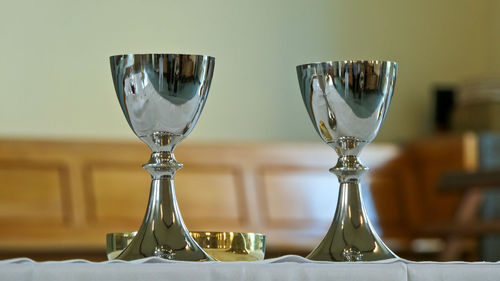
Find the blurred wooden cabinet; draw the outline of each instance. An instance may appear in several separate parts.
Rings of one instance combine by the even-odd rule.
[[[443,135],[424,138],[412,141],[403,147],[399,154],[377,171],[376,181],[372,183],[371,188],[374,195],[374,200],[380,219],[380,223],[385,235],[408,240],[424,235],[427,227],[450,222],[454,216],[462,195],[461,190],[445,191],[439,188],[440,181],[444,174],[455,171],[473,170],[477,168],[477,139],[475,134],[458,134],[456,135]],[[434,232],[427,235],[435,235]]]
[[[39,259],[51,259],[79,257],[97,260],[104,259],[105,234],[109,232],[134,231],[139,227],[146,208],[150,181],[149,174],[139,167],[148,159],[150,151],[141,143],[95,142],[59,142],[4,140],[0,143],[0,258],[19,256],[27,256]],[[337,178],[327,171],[336,162],[336,156],[332,149],[322,144],[200,145],[202,144],[181,144],[176,151],[177,160],[185,165],[176,175],[176,190],[182,214],[189,230],[261,232],[267,234],[269,251],[307,253],[319,242],[331,222],[336,205],[338,186]],[[371,169],[381,165],[398,153],[398,148],[390,145],[372,145],[363,155],[366,163]],[[383,177],[372,177],[375,188],[374,197],[386,198],[376,193],[385,192],[383,186],[392,178],[382,178],[387,175],[382,173]],[[394,200],[390,196],[384,200]]]
[[[382,192],[374,192],[374,200],[380,219],[380,224],[384,231],[384,235],[398,242],[398,247],[401,254],[408,254],[407,258],[414,258],[448,260],[478,260],[476,238],[486,231],[476,224],[480,220],[476,216],[477,210],[481,204],[482,192],[471,192],[464,188],[446,188],[443,179],[455,174],[466,174],[479,171],[479,159],[478,135],[471,133],[462,134],[447,134],[431,136],[412,141],[403,148],[398,156],[386,164],[384,168],[379,171],[377,178],[383,180],[391,178],[390,182],[384,184]],[[449,250],[454,248],[469,249],[470,253]],[[466,232],[468,240],[456,240]],[[488,230],[499,229],[498,225],[492,228],[488,224]],[[375,185],[371,186],[372,190],[379,188]]]

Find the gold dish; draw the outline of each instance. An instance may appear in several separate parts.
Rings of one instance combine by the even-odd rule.
[[[265,255],[265,235],[256,233],[221,232],[189,232],[193,238],[204,251],[213,258],[219,261],[256,261],[263,260]]]
[[[192,237],[205,252],[217,261],[256,261],[263,260],[265,255],[265,235],[256,233],[221,232],[203,232],[190,232]],[[115,259],[126,247],[132,240],[137,232],[125,232],[121,233],[108,233],[106,236],[106,248],[107,256],[109,260]]]
[[[108,260],[112,260],[116,258],[129,244],[137,233],[138,232],[121,232],[117,233],[110,233],[106,234],[106,251]]]

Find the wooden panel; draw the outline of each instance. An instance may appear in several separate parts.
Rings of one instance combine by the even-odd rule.
[[[14,224],[32,224],[35,226],[50,224],[58,224],[62,225],[69,216],[68,200],[68,187],[64,184],[66,176],[64,170],[56,165],[42,163],[0,162],[0,222],[4,223],[8,222]]]
[[[87,203],[89,220],[98,223],[102,222],[115,223],[121,222],[132,227],[136,227],[140,225],[146,209],[150,185],[150,175],[139,166],[131,164],[99,163],[88,165],[85,175],[86,181],[85,187],[87,196]]]
[[[196,230],[234,230],[243,225],[247,219],[246,200],[243,190],[241,173],[237,168],[202,165],[194,165],[187,163],[183,169],[178,172],[175,179],[176,189],[180,209],[185,222],[189,229]]]
[[[323,144],[251,144],[236,145],[186,144],[177,149],[177,159],[186,166],[176,174],[176,188],[181,212],[188,227],[193,230],[225,230],[262,232],[268,234],[270,248],[283,249],[288,254],[291,248],[301,252],[309,251],[324,234],[334,215],[338,193],[338,180],[327,171],[335,162],[334,150]],[[139,142],[130,143],[112,142],[54,142],[11,140],[0,142],[0,161],[8,162],[5,167],[0,165],[0,184],[20,178],[32,196],[44,188],[49,188],[42,195],[50,198],[67,196],[71,200],[62,200],[41,206],[36,202],[22,200],[24,204],[36,206],[36,211],[30,211],[41,227],[35,227],[25,221],[17,221],[15,216],[23,213],[11,211],[19,198],[14,192],[23,188],[0,189],[0,250],[19,251],[24,255],[35,249],[49,253],[56,247],[61,251],[71,252],[80,249],[104,250],[104,233],[137,230],[143,218],[147,203],[150,185],[150,175],[140,167],[150,153],[145,145]],[[376,196],[384,207],[391,202],[391,209],[386,209],[389,219],[380,218],[380,222],[384,224],[393,223],[397,207],[392,205],[397,187],[388,187],[385,179],[374,181]],[[373,169],[387,153],[375,145],[370,145],[366,149],[364,156],[369,167]],[[11,163],[17,162],[57,163],[49,165],[33,166],[27,174],[23,166]],[[71,216],[71,222],[60,227],[45,227],[49,221],[56,218],[58,224]],[[70,201],[74,210],[70,211],[69,205],[60,205]],[[22,173],[14,169],[23,168]]]
[[[322,169],[306,169],[286,167],[265,167],[261,169],[262,177],[262,182],[260,190],[263,196],[264,210],[267,217],[266,221],[268,226],[304,227],[304,226],[318,224],[325,226],[330,224],[335,211],[338,194],[339,185],[335,176]]]
[[[180,209],[184,220],[189,227],[202,228],[210,230],[227,226],[237,226],[244,222],[246,216],[245,199],[241,191],[242,187],[239,172],[235,169],[228,167],[221,168],[199,165],[185,165],[189,167],[179,171],[175,179],[176,191]],[[123,224],[128,227],[136,227],[140,225],[146,209],[151,179],[148,173],[136,165],[123,165],[107,163],[89,165],[87,174],[88,182],[87,186],[88,192],[89,220],[101,223]]]

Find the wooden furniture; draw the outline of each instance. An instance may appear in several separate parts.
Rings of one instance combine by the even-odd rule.
[[[150,180],[147,172],[139,168],[148,158],[150,153],[143,143],[1,140],[0,148],[0,258],[23,256],[41,259],[85,258],[95,260],[105,260],[104,248],[105,234],[109,232],[135,231],[139,227],[146,208]],[[286,253],[306,254],[318,243],[331,223],[336,204],[338,189],[337,179],[327,171],[336,161],[334,150],[323,144],[262,144],[224,145],[192,144],[188,142],[176,149],[176,158],[186,166],[176,174],[176,188],[181,211],[188,228],[193,230],[261,232],[267,234],[268,254],[275,255]],[[361,157],[369,167],[380,167],[389,159],[397,155],[398,148],[393,145],[375,145],[369,146]],[[372,194],[387,201],[394,201],[394,197],[378,194],[391,179],[382,174],[372,178]],[[378,222],[385,224],[384,217]]]
[[[440,189],[444,191],[459,190],[463,193],[462,201],[453,221],[448,224],[444,224],[439,227],[448,231],[447,241],[445,250],[440,255],[441,260],[448,260],[459,256],[467,249],[465,241],[473,239],[476,245],[476,252],[481,260],[495,261],[499,259],[500,240],[500,208],[498,207],[500,198],[500,134],[493,132],[477,134],[476,142],[478,153],[477,165],[467,170],[449,172],[444,174],[439,183]]]
[[[134,231],[139,227],[146,208],[150,180],[147,172],[139,168],[149,157],[148,147],[138,142],[99,142],[0,140],[0,258],[24,256],[40,259],[86,258],[93,260],[105,260],[104,247],[105,234],[110,232]],[[192,230],[259,232],[267,234],[268,257],[283,254],[307,254],[322,238],[330,224],[334,214],[338,192],[337,178],[327,170],[335,164],[337,157],[331,148],[323,144],[300,144],[286,143],[264,144],[198,144],[189,142],[181,144],[176,151],[177,160],[186,166],[176,174],[176,188],[181,211],[188,228]],[[475,171],[477,167],[477,136],[473,134],[435,136],[414,141],[403,147],[387,144],[369,144],[361,156],[361,161],[371,168],[368,179],[362,180],[365,186],[369,185],[368,212],[388,246],[400,256],[413,259],[436,259],[439,252],[453,244],[453,233],[472,215],[465,201],[479,201],[464,193],[463,189],[443,190],[439,185],[445,173]],[[462,259],[462,252],[442,258]]]
[[[385,234],[394,237],[400,237],[410,242],[416,238],[437,235],[434,231],[425,232],[430,226],[449,222],[453,217],[460,201],[462,193],[456,190],[443,192],[439,187],[439,183],[443,174],[452,171],[474,170],[477,166],[477,144],[475,135],[441,135],[415,140],[405,145],[400,154],[383,168],[381,172],[390,173],[396,177],[390,182],[397,182],[398,186],[391,186],[392,191],[386,190],[387,193],[395,194],[391,202],[398,202],[399,205],[391,205],[391,210],[385,213],[392,213],[394,219],[386,225],[381,225],[385,230]],[[393,230],[390,225],[399,228]]]
[[[416,241],[435,241],[427,251],[436,254],[431,257],[442,261],[455,260],[477,260],[481,258],[478,248],[478,238],[485,234],[500,233],[500,220],[482,222],[478,211],[482,204],[486,189],[498,187],[500,181],[498,170],[485,171],[480,169],[480,157],[479,136],[472,133],[452,135],[440,135],[416,140],[405,146],[398,158],[393,160],[393,164],[398,163],[394,168],[387,170],[394,171],[399,170],[398,174],[404,174],[401,183],[402,197],[406,207],[406,222],[398,225],[402,226],[399,232],[386,228],[385,234],[408,243],[407,246],[414,247]],[[415,251],[419,249],[410,249]]]

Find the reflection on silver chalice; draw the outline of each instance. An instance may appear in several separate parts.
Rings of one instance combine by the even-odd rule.
[[[337,164],[329,170],[336,175],[340,183],[339,197],[334,219],[323,241],[306,257],[313,260],[340,261],[367,261],[387,259],[397,257],[384,244],[372,227],[368,218],[361,195],[360,178],[368,169],[358,161],[358,155],[364,146],[372,141],[376,136],[386,116],[392,97],[396,77],[397,63],[386,61],[335,61],[329,62],[314,63],[297,66],[297,74],[304,103],[314,126],[321,138],[336,151],[339,158]]]
[[[124,114],[130,126],[136,135],[152,149],[150,160],[142,166],[151,174],[152,179],[148,207],[142,224],[135,237],[130,244],[116,259],[131,260],[152,256],[175,260],[192,261],[211,260],[190,235],[183,221],[177,204],[173,179],[175,174],[183,165],[177,162],[173,153],[175,148],[192,130],[197,121],[204,106],[208,94],[215,65],[215,58],[201,55],[161,54],[129,54],[110,57],[110,64],[116,93]]]

